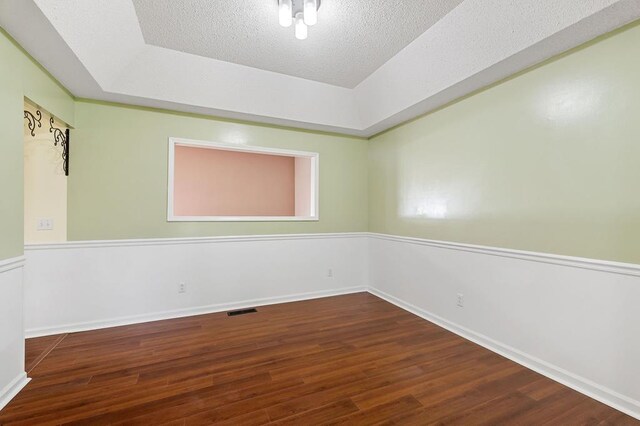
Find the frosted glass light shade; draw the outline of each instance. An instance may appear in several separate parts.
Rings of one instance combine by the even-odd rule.
[[[304,15],[304,22],[307,26],[311,26],[316,24],[318,19],[317,12],[317,0],[304,0],[304,9],[303,7]]]
[[[279,0],[279,22],[281,26],[286,27],[291,26],[292,22],[292,0]]]
[[[307,38],[308,34],[308,30],[307,26],[304,22],[303,15],[304,14],[300,12],[296,14],[295,19],[295,37],[300,40],[304,40]]]

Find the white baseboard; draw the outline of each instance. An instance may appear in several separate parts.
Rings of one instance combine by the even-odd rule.
[[[24,371],[19,375],[0,391],[0,411],[23,389],[31,379],[27,377],[26,373]]]
[[[199,315],[253,307],[257,307],[275,304],[293,302],[368,291],[366,287],[348,287],[323,291],[311,292],[274,297],[247,300],[224,304],[218,304],[140,315],[116,318],[102,321],[93,321],[81,323],[67,324],[59,326],[26,330],[26,337],[30,338],[65,333],[79,332],[133,324]]]
[[[369,292],[401,308],[490,350],[551,379],[640,420],[640,402],[627,397],[569,372],[563,369],[529,355],[507,345],[501,343],[467,328],[460,326],[441,317],[408,303],[380,290],[369,287]]]

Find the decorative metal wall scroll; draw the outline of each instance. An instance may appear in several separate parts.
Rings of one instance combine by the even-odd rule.
[[[53,134],[54,140],[54,146],[60,145],[62,148],[63,169],[65,176],[69,176],[69,129],[62,130],[54,126],[55,121],[53,116],[51,116],[49,121],[50,125],[49,132]],[[42,113],[37,109],[35,115],[25,109],[24,114],[24,118],[27,119],[27,123],[31,136],[35,137],[35,131],[36,127],[41,128]]]
[[[42,125],[41,124],[42,115],[40,111],[36,109],[36,116],[35,116],[29,111],[25,110],[24,113],[24,118],[28,120],[28,127],[30,131],[31,136],[35,137],[35,132],[36,124],[39,129]]]

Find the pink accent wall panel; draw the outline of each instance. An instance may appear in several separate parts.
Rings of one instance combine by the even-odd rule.
[[[174,179],[174,215],[179,216],[295,216],[295,158],[291,157],[175,145]]]
[[[312,171],[311,162],[312,162],[311,158],[305,157],[295,157],[295,215],[301,217],[306,217],[311,216],[311,182],[312,178],[311,175]]]

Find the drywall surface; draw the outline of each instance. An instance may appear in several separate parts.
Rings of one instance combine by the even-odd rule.
[[[11,39],[0,28],[0,61],[3,65],[0,69],[0,194],[0,219],[0,260],[22,255],[24,242],[23,237],[23,155],[24,97],[27,97],[34,103],[43,107],[65,122],[72,125],[74,118],[74,102],[71,96]],[[43,119],[43,127],[49,124]]]
[[[640,199],[637,188],[640,177],[640,120],[640,54],[640,25],[634,25],[581,48],[544,65],[372,139],[369,154],[369,229],[374,232],[601,259],[640,263]]]
[[[0,102],[0,191],[1,195],[0,200],[0,410],[27,382],[24,370],[23,284],[22,257],[24,243],[23,230],[24,207],[23,202],[23,142],[23,119],[24,97],[27,96],[37,104],[46,105],[48,110],[65,117],[65,121],[72,122],[74,107],[72,98],[40,67],[27,55],[0,28]]]
[[[40,109],[45,124],[41,127],[33,129],[33,137],[25,119],[24,134],[24,240],[26,244],[61,242],[66,241],[67,225],[67,180],[63,168],[62,147],[60,143],[54,144],[54,134],[49,131],[48,121],[50,117],[46,111]],[[25,109],[36,115],[37,111],[35,107],[25,103]],[[40,227],[43,220],[48,222],[51,226]],[[57,128],[64,127],[60,122],[54,122]]]
[[[0,259],[5,259],[21,255],[23,251],[23,189],[22,185],[23,177],[23,144],[22,140],[23,100],[21,76],[11,67],[4,64],[15,64],[19,67],[20,60],[19,51],[4,34],[0,33],[0,60],[3,64],[0,68],[0,190],[1,195],[0,200]]]
[[[368,141],[361,139],[241,123],[167,112],[84,101],[76,102],[76,128],[73,132],[73,144],[69,190],[69,210],[68,232],[69,240],[109,240],[113,239],[299,233],[367,231],[367,157]],[[167,222],[167,181],[168,137],[175,137],[235,144],[251,145],[317,152],[320,156],[320,179],[319,222]]]
[[[174,170],[174,214],[181,216],[293,216],[295,212],[295,157],[271,155],[176,145],[175,149]]]

